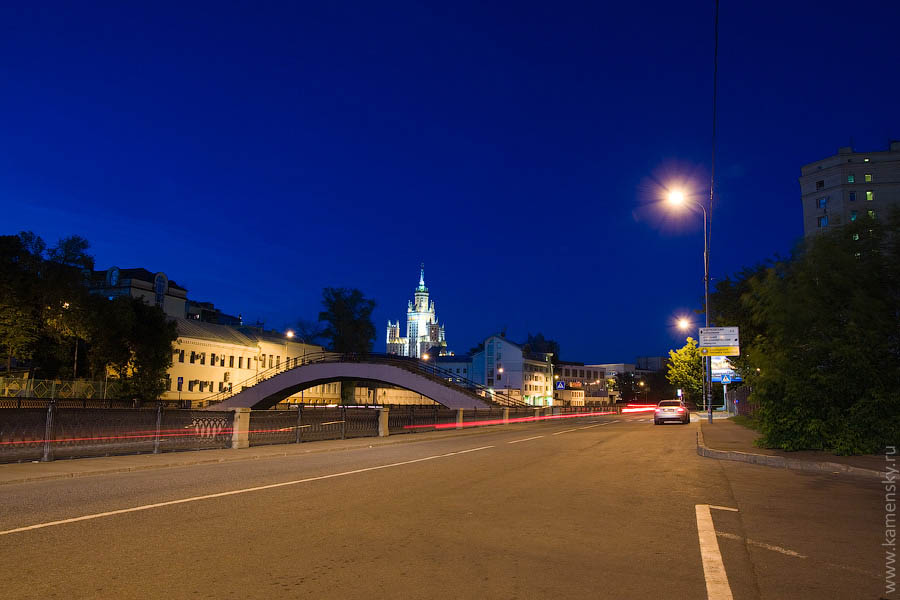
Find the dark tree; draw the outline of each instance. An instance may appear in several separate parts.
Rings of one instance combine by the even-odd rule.
[[[371,317],[375,304],[374,300],[366,299],[359,289],[333,288],[324,288],[323,293],[323,310],[319,315],[319,320],[325,324],[321,336],[329,342],[329,349],[335,352],[365,354],[371,351],[375,336],[375,327]],[[352,404],[354,401],[356,382],[341,382],[341,400],[343,404]]]
[[[324,310],[319,313],[319,321],[324,322],[325,326],[321,333],[322,337],[328,341],[330,350],[342,353],[367,353],[371,351],[376,334],[371,316],[375,306],[375,301],[365,298],[360,290],[341,288],[324,288],[322,302]]]
[[[555,340],[547,339],[540,332],[535,335],[529,333],[523,349],[526,353],[530,352],[535,353],[552,353],[555,360],[560,360],[559,345]]]

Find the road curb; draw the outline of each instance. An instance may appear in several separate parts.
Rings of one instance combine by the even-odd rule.
[[[697,455],[720,460],[729,460],[765,466],[810,472],[837,474],[843,474],[861,477],[884,479],[887,472],[851,466],[839,463],[824,461],[808,461],[788,458],[786,457],[736,451],[712,449],[705,445],[702,428],[697,429]]]

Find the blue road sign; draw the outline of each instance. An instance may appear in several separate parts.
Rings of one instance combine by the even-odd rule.
[[[565,382],[563,381],[557,381],[556,384],[556,389],[559,390],[564,390],[565,388]]]
[[[178,385],[183,384],[183,377],[178,377],[177,380]]]
[[[721,383],[724,385],[730,384],[732,381],[731,375],[723,374],[721,377]]]

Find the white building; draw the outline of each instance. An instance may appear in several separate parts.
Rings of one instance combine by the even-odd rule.
[[[580,406],[594,404],[606,404],[610,402],[607,388],[606,373],[602,366],[596,365],[587,365],[583,363],[564,361],[560,361],[554,364],[554,399],[563,405]]]
[[[399,320],[395,323],[388,321],[386,341],[386,352],[390,354],[419,358],[434,346],[440,348],[438,353],[442,355],[446,353],[446,346],[444,326],[439,324],[436,316],[434,302],[429,300],[429,293],[424,281],[424,264],[420,272],[420,280],[414,294],[414,299],[408,303],[407,314],[406,337],[400,337],[400,324]]]
[[[492,335],[484,341],[483,349],[472,356],[471,378],[477,383],[522,400],[529,404],[538,406],[553,405],[552,387],[553,375],[552,355],[541,353],[524,353],[521,345],[514,343],[499,335]]]
[[[900,142],[892,141],[886,151],[874,152],[855,152],[852,147],[839,148],[838,154],[801,166],[800,184],[804,231],[805,237],[855,221],[872,220],[885,217],[890,209],[900,206]]]

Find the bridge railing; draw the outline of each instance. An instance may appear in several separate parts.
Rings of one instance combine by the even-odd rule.
[[[384,364],[401,368],[417,374],[442,385],[471,395],[483,401],[500,406],[526,406],[525,402],[507,393],[503,393],[441,368],[431,362],[394,355],[373,353],[346,353],[322,352],[288,359],[285,363],[265,370],[201,401],[201,406],[209,406],[223,401],[245,390],[282,373],[312,364],[323,363],[353,363]]]

